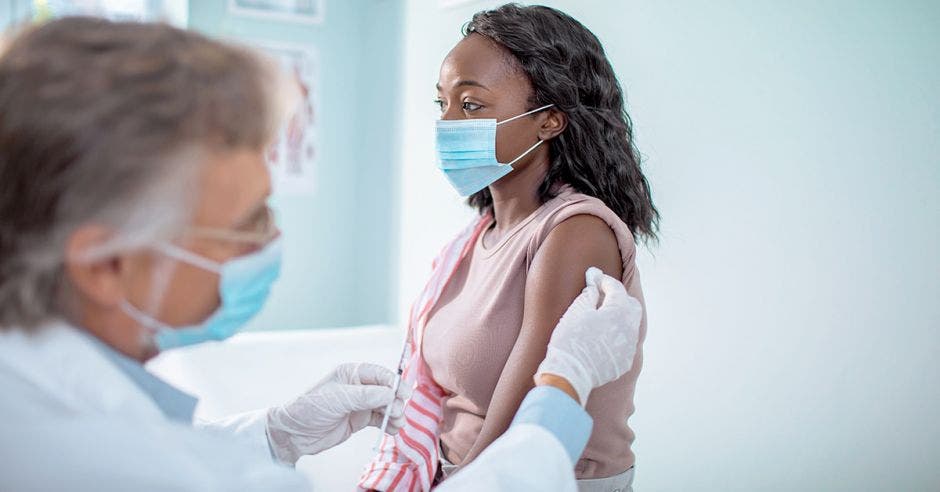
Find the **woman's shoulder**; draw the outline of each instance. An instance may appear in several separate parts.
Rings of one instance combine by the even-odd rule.
[[[537,312],[543,310],[554,316],[562,312],[585,286],[585,271],[590,267],[600,268],[603,272],[616,278],[622,278],[625,267],[616,234],[603,218],[598,216],[596,205],[587,200],[570,197],[561,197],[562,204],[559,209],[577,211],[572,214],[564,214],[565,218],[550,222],[550,227],[541,228],[542,240],[529,244],[527,275],[527,308]]]
[[[530,249],[532,253],[540,247],[550,235],[554,237],[562,236],[566,242],[604,241],[614,239],[623,256],[632,256],[635,247],[634,238],[628,226],[608,207],[598,198],[579,192],[565,185],[549,203],[531,238]]]

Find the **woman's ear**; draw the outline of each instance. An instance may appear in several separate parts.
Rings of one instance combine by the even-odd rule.
[[[550,108],[543,113],[545,114],[544,118],[539,129],[539,139],[543,141],[553,139],[563,132],[567,125],[567,117],[565,113],[554,108]]]

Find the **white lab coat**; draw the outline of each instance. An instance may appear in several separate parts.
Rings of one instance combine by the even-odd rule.
[[[263,419],[251,414],[206,426],[186,426],[167,419],[152,400],[104,356],[94,344],[74,328],[57,323],[30,335],[15,329],[0,332],[0,474],[0,490],[179,490],[192,491],[237,490],[292,491],[311,490],[302,474],[272,461],[265,436]],[[548,431],[536,425],[516,425],[466,469],[435,490],[446,492],[477,490],[576,490],[572,465],[561,443]]]

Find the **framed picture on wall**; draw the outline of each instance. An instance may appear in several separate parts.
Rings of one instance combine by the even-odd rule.
[[[165,21],[180,27],[186,27],[188,15],[188,0],[32,0],[30,5],[33,19],[40,21],[63,16],[83,15],[103,17],[119,21]]]
[[[283,129],[276,143],[269,148],[267,158],[270,168],[274,193],[285,195],[300,195],[309,194],[315,191],[315,171],[318,154],[317,135],[317,96],[319,70],[317,52],[308,46],[278,43],[254,42],[251,45],[279,61],[288,74],[292,75],[297,84],[301,95],[299,105],[295,110],[292,118]]]
[[[234,15],[302,23],[322,23],[324,19],[324,0],[229,0],[229,12]]]
[[[438,0],[439,8],[450,8],[473,3],[479,0]]]

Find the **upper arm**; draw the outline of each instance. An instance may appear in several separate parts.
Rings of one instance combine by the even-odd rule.
[[[543,357],[551,333],[564,312],[585,287],[585,271],[592,266],[600,268],[603,272],[616,278],[622,278],[623,268],[617,240],[611,228],[600,218],[590,215],[576,215],[562,222],[551,231],[533,258],[528,274],[526,285],[523,327],[523,332],[539,332],[545,340],[540,352]]]
[[[585,270],[594,265],[607,274],[619,279],[622,275],[622,262],[616,237],[610,227],[600,218],[590,215],[576,215],[563,221],[550,232],[537,251],[529,267],[525,289],[523,322],[519,334],[498,382],[488,410],[483,430],[471,453],[471,457],[505,431],[526,394],[534,385],[532,379],[540,363],[544,359],[552,332],[563,314],[585,286]]]
[[[511,364],[522,364],[530,373],[530,379],[545,355],[548,342],[555,327],[566,310],[585,287],[585,271],[594,265],[607,274],[619,279],[622,274],[622,264],[616,237],[608,225],[600,218],[589,215],[576,215],[560,223],[550,232],[533,258],[526,281],[523,322],[518,339],[507,366]]]
[[[616,237],[608,225],[600,218],[589,215],[576,215],[562,222],[551,231],[534,256],[527,276],[524,305],[524,315],[520,334],[506,367],[507,370],[516,365],[520,366],[518,371],[528,373],[527,377],[530,381],[538,366],[544,358],[551,335],[560,318],[586,285],[585,272],[592,265],[599,268],[605,273],[619,279],[622,274],[622,264]]]

